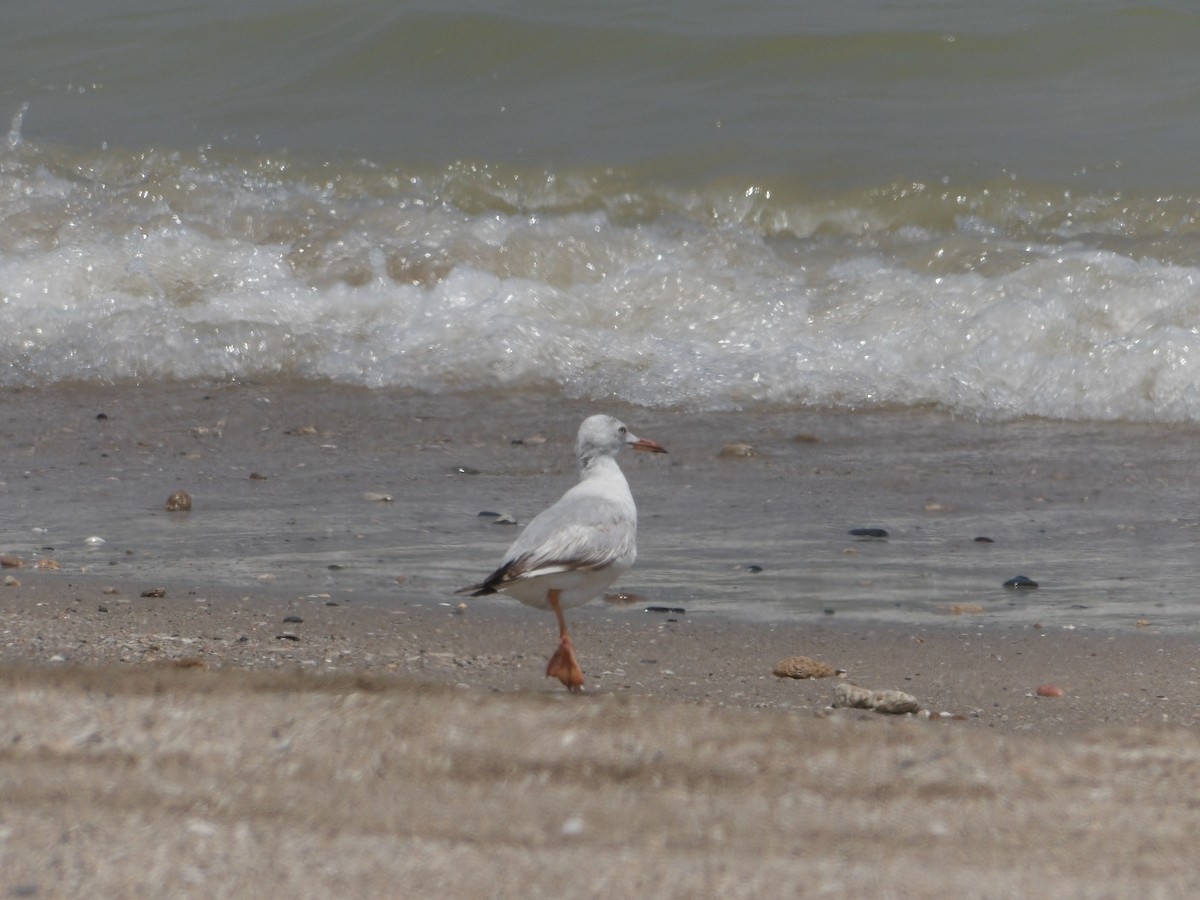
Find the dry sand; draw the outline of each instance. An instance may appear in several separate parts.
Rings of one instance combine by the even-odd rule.
[[[1029,442],[992,458],[962,423],[892,440],[886,466],[852,456],[847,419],[820,420],[817,444],[780,439],[780,425],[756,421],[738,435],[772,451],[743,461],[687,454],[714,439],[672,418],[673,468],[630,470],[644,513],[643,558],[626,582],[656,604],[687,606],[683,615],[596,603],[570,616],[589,690],[573,697],[541,674],[554,642],[553,619],[494,597],[459,608],[451,590],[482,574],[508,538],[470,521],[483,495],[552,498],[571,475],[557,436],[537,445],[487,444],[479,418],[414,426],[420,433],[400,440],[353,403],[380,406],[372,394],[303,397],[238,435],[240,406],[200,418],[195,390],[153,396],[119,391],[88,396],[28,393],[6,396],[2,551],[25,558],[0,591],[0,897],[560,897],[1189,897],[1200,893],[1195,837],[1200,830],[1200,662],[1180,555],[1191,520],[1156,524],[1165,505],[1190,503],[1197,486],[1179,471],[1189,436],[1161,429],[1124,431],[1098,445],[1094,429],[1020,429]],[[802,505],[772,512],[762,497],[785,475],[828,517],[842,495],[848,524],[881,524],[920,540],[858,545],[839,536],[803,545],[802,555],[820,571],[807,611],[778,617],[733,615],[718,595],[786,601],[791,579],[702,578],[704,555],[723,552],[713,571],[764,559],[767,578],[789,558],[753,533],[759,514],[812,531]],[[1028,598],[999,590],[997,573],[1015,574],[1012,559],[976,556],[970,538],[989,521],[1000,552],[1023,541],[1021,557],[1045,561],[1097,545],[1110,564],[1090,584]],[[857,685],[910,692],[929,715],[896,716],[830,707],[837,678],[795,682],[770,674],[776,662],[800,654],[828,662]],[[704,551],[687,555],[699,503],[687,486],[714,483],[733,530],[703,535]],[[282,549],[264,545],[281,514],[301,536],[308,516],[348,522],[364,508],[373,517]],[[420,529],[360,497],[367,487],[396,490],[383,471],[398,471]],[[904,583],[913,572],[931,598],[863,586],[876,566]],[[461,461],[484,468],[523,453],[489,482],[447,478],[446,465]],[[160,510],[172,489],[197,486],[197,505],[182,524]],[[236,497],[257,489],[261,523],[249,528]],[[284,433],[309,418],[325,423],[317,436]],[[79,538],[104,527],[110,542],[97,552]],[[412,565],[419,535],[436,565]],[[537,417],[525,409],[513,433],[532,434]],[[1076,558],[1054,571],[1051,581],[1086,570]],[[949,615],[959,600],[981,605],[978,614]],[[859,610],[845,598],[856,589],[875,604]],[[439,435],[457,435],[462,454],[447,453]],[[192,431],[198,422],[220,423],[224,436]],[[1050,548],[1060,523],[1085,520]],[[400,533],[394,553],[371,536]],[[298,490],[314,507],[281,507]],[[1063,697],[1035,696],[1046,682],[1062,687]],[[1069,447],[1095,450],[1050,466]],[[1142,452],[1144,469],[1111,463]],[[965,441],[972,462],[952,464]],[[1010,504],[997,519],[977,511]],[[60,571],[32,567],[53,556]],[[270,477],[248,486],[251,467]]]

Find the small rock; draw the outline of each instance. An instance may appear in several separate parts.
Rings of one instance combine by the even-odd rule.
[[[11,575],[6,575],[3,581],[4,586],[9,587],[21,587],[21,582],[17,578]]]
[[[61,565],[57,560],[45,558],[38,560],[35,567],[40,570],[57,571],[61,569]]]
[[[85,539],[85,544],[92,546],[98,546],[106,543],[105,539],[99,536],[90,536]]]
[[[1017,575],[1003,583],[1003,587],[1011,589],[1031,589],[1040,587],[1037,582],[1023,575]]]
[[[920,709],[919,702],[912,695],[896,690],[875,691],[844,682],[840,682],[835,689],[834,707],[870,709],[883,714],[899,714],[916,713]]]
[[[164,598],[166,593],[166,588],[157,587],[159,588],[153,588],[142,591],[140,595],[143,598]]]
[[[983,536],[977,536],[974,540],[975,543],[994,543],[993,539],[989,537]]]
[[[1061,697],[1065,695],[1064,689],[1052,684],[1042,684],[1036,690],[1036,696],[1044,698],[1052,698]]]
[[[511,515],[507,514],[502,514],[495,517],[492,524],[497,525],[518,525],[519,523],[517,519]]]
[[[720,458],[747,458],[756,457],[758,453],[753,446],[745,443],[737,442],[733,442],[723,446],[719,454]]]
[[[189,511],[192,507],[192,497],[185,491],[182,490],[172,493],[166,502],[165,506],[165,510],[170,512],[179,511]]]
[[[982,606],[975,604],[953,604],[948,607],[948,612],[952,615],[956,615],[981,614],[985,612]]]
[[[261,480],[267,480],[269,477],[256,471],[249,473],[249,479],[258,481]]]
[[[847,682],[841,682],[835,687],[834,707],[843,708],[853,708],[872,709],[874,704],[874,692],[869,689],[860,687]]]
[[[797,679],[822,678],[834,676],[838,671],[826,663],[803,656],[796,656],[784,660],[778,663],[773,670],[773,674],[778,677],[785,677]]]
[[[654,606],[646,606],[644,612],[655,613],[686,614],[686,608],[661,606],[656,605]]]
[[[366,492],[363,496],[364,500],[371,502],[393,502],[393,497],[389,494],[384,493]]]
[[[312,425],[303,425],[284,432],[284,433],[293,436],[309,436],[317,434],[318,432],[316,427]]]
[[[297,615],[289,615],[284,618],[283,622],[287,624],[298,624],[304,622],[303,618]]]
[[[9,568],[19,568],[25,565],[24,560],[18,557],[9,555],[2,555],[0,558],[0,567]]]
[[[900,714],[915,713],[919,711],[919,704],[914,696],[898,690],[886,690],[875,693],[873,709],[877,712],[885,714]]]

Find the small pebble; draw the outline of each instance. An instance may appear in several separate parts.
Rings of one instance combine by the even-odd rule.
[[[646,606],[644,612],[656,613],[686,614],[686,608],[659,606]]]
[[[293,624],[298,624],[304,622],[303,618],[297,615],[288,615],[283,620],[284,623]]]
[[[165,507],[165,511],[189,511],[192,507],[192,497],[185,491],[182,490],[172,493],[166,502]]]
[[[1052,698],[1064,696],[1065,692],[1062,688],[1052,684],[1043,684],[1037,688],[1036,693],[1037,697]]]
[[[24,566],[24,560],[18,557],[8,555],[0,556],[0,567],[9,568],[19,568]]]
[[[45,558],[38,560],[35,567],[40,570],[56,571],[61,570],[61,565],[57,560]]]
[[[17,578],[11,575],[6,575],[2,584],[7,587],[21,587],[21,582]]]
[[[364,500],[371,502],[393,502],[393,497],[389,494],[384,493],[366,492],[363,496]]]
[[[157,588],[153,588],[142,591],[140,596],[144,598],[160,598],[165,597],[166,589],[161,587]]]
[[[481,470],[468,466],[456,466],[451,469],[449,474],[456,475],[477,475],[481,474]]]
[[[1003,587],[1013,589],[1030,589],[1039,587],[1037,582],[1023,575],[1017,575],[1003,583]]]
[[[979,543],[994,543],[993,539],[985,536],[977,536],[974,540],[974,542]]]

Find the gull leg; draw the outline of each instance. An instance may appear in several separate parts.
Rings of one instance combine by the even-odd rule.
[[[584,677],[573,650],[573,645],[567,629],[562,609],[559,601],[560,591],[551,589],[548,593],[548,601],[557,618],[560,631],[560,644],[548,662],[546,676],[558,678],[571,692],[582,692]]]

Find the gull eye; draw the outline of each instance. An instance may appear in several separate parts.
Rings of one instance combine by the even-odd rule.
[[[618,430],[619,434],[623,435],[627,433],[627,430],[625,426],[621,426]]]

